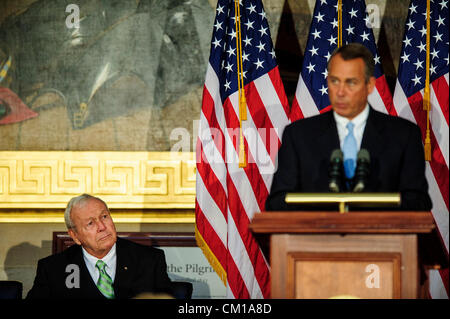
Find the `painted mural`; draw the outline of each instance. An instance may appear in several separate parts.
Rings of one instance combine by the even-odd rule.
[[[167,137],[171,129],[177,127],[189,127],[186,116],[192,120],[198,118],[201,100],[201,94],[209,48],[209,36],[201,36],[199,31],[210,29],[214,16],[214,10],[207,0],[186,1],[120,0],[95,1],[89,0],[75,1],[44,0],[34,2],[23,10],[6,18],[0,26],[0,57],[2,74],[0,96],[0,122],[2,133],[9,130],[20,129],[22,134],[15,134],[22,144],[14,148],[58,149],[165,150],[169,147]],[[36,136],[24,135],[24,131],[34,130]]]

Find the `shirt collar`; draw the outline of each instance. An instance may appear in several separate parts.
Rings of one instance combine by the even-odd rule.
[[[366,104],[366,106],[363,111],[356,116],[351,121],[355,126],[356,127],[358,127],[366,123],[369,113],[370,109],[368,104]],[[335,112],[333,112],[334,117],[337,124],[346,127],[346,126],[350,120],[348,118],[341,116]]]
[[[109,268],[113,267],[112,262],[116,255],[116,242],[107,254],[101,259],[105,264],[106,262],[107,267]],[[83,257],[84,255],[85,260],[95,267],[96,264],[99,259],[97,257],[93,256],[90,254],[82,247]]]

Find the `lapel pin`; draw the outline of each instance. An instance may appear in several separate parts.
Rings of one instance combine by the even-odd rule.
[[[128,270],[128,267],[126,266],[124,266],[124,270]]]

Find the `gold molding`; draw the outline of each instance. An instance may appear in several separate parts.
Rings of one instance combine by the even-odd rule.
[[[195,157],[194,152],[90,152],[50,151],[46,152],[36,151],[23,152],[19,151],[0,151],[0,209],[19,209],[60,209],[65,207],[69,199],[82,193],[88,193],[102,198],[111,209],[193,209],[195,205],[195,176],[196,172]],[[153,220],[147,212],[142,214],[148,217],[133,217]],[[48,220],[55,220],[49,214]]]
[[[153,212],[134,212],[118,213],[112,212],[111,214],[113,219],[116,224],[151,223],[167,223],[171,224],[178,223],[184,224],[195,223],[195,219],[194,212],[171,213]],[[64,223],[64,212],[55,213],[57,212],[22,212],[16,213],[0,212],[0,224],[3,223]]]

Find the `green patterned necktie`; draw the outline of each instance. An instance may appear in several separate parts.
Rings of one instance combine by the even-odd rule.
[[[113,285],[112,287],[113,282],[110,276],[105,272],[106,264],[102,260],[98,260],[96,264],[96,268],[98,268],[100,274],[99,278],[97,282],[97,286],[100,291],[106,298],[110,299],[114,299],[115,295],[114,294]]]

